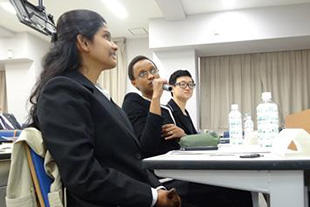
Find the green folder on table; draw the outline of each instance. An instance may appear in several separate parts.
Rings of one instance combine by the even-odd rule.
[[[179,143],[181,147],[181,149],[183,149],[195,147],[217,147],[217,146],[219,142],[219,137],[216,133],[212,132],[206,132],[208,133],[203,133],[192,135],[187,135],[181,138]]]

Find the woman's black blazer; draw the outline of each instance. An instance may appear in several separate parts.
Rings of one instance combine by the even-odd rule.
[[[132,127],[125,113],[115,104],[104,96],[88,79],[78,72],[73,72],[68,74],[56,77],[50,80],[41,91],[37,105],[35,125],[41,130],[46,146],[57,163],[60,170],[61,178],[64,185],[67,189],[68,205],[76,207],[83,206],[87,207],[128,206],[150,207],[152,200],[151,186],[155,187],[159,185],[158,180],[148,171],[143,168],[141,160],[141,147],[139,142],[134,134]]]

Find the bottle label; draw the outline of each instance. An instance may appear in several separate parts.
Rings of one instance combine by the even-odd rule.
[[[278,135],[279,131],[278,130],[278,109],[276,104],[274,103],[263,103],[258,105],[257,110],[257,120],[258,138],[259,144],[263,147],[271,147],[274,137]]]

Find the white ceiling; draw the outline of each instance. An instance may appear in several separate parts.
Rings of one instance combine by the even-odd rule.
[[[148,31],[148,22],[149,18],[162,17],[161,11],[154,0],[119,0],[124,6],[128,11],[129,15],[128,18],[123,20],[118,18],[105,6],[101,0],[62,0],[64,1],[56,0],[46,0],[42,2],[46,8],[47,13],[53,14],[55,22],[56,22],[60,15],[66,11],[74,9],[90,9],[96,11],[102,15],[108,23],[108,26],[112,32],[113,37],[117,37],[138,38],[142,36],[148,36],[146,35],[139,35],[136,37],[131,34],[127,29],[143,27]],[[29,28],[22,24],[18,21],[17,17],[7,12],[0,7],[0,26],[4,27],[12,31],[17,32],[28,31],[37,35],[43,36],[41,34]],[[30,2],[37,5],[38,4],[36,0],[27,0]],[[0,2],[8,1],[10,0],[0,0]]]
[[[138,38],[147,36],[147,34],[140,34],[136,36],[129,32],[129,29],[141,28],[138,31],[144,30],[148,31],[148,23],[151,18],[160,18],[162,17],[168,19],[181,19],[189,15],[212,12],[239,9],[272,6],[306,3],[310,3],[310,0],[119,0],[128,11],[128,18],[123,20],[116,17],[104,4],[101,0],[45,0],[43,2],[47,12],[53,14],[55,22],[63,12],[74,9],[90,9],[99,12],[107,21],[113,36],[114,37]],[[7,36],[13,32],[17,32],[28,31],[43,38],[44,36],[22,24],[18,21],[17,17],[0,8],[0,36]],[[33,4],[37,4],[37,0],[30,0]],[[8,0],[0,0],[0,2],[10,1]],[[8,31],[3,30],[5,27]],[[108,0],[112,2],[116,0]]]
[[[182,4],[183,4],[185,13],[188,15],[204,13],[229,10],[243,9],[252,8],[265,7],[274,6],[287,5],[294,4],[309,3],[310,1],[310,0],[181,0]]]

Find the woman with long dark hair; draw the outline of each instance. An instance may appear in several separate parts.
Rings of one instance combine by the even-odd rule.
[[[180,206],[180,198],[174,190],[165,190],[157,188],[160,184],[154,176],[142,167],[141,158],[141,147],[125,114],[110,98],[108,94],[95,83],[102,71],[113,68],[117,63],[116,55],[117,47],[111,40],[111,35],[103,18],[95,12],[87,10],[74,10],[64,13],[59,19],[57,25],[57,32],[54,36],[52,46],[43,61],[43,70],[31,96],[30,125],[39,129],[42,133],[44,143],[58,165],[62,181],[67,190],[67,202],[69,207],[106,207],[129,206],[142,207],[159,206],[176,207]]]

